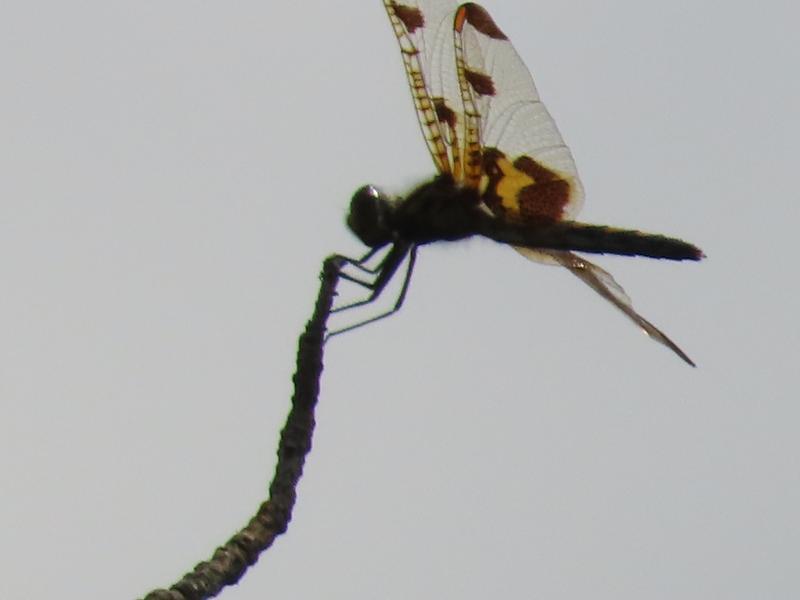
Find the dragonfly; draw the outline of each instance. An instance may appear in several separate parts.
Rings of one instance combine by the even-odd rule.
[[[531,261],[562,266],[617,308],[653,340],[665,345],[692,367],[696,364],[663,332],[635,311],[630,297],[608,272],[575,252],[698,261],[705,255],[693,244],[672,237],[574,220],[583,203],[584,191],[571,153],[539,95],[530,73],[505,34],[483,7],[475,3],[457,4],[449,0],[384,1],[384,7],[396,37],[421,131],[438,174],[401,197],[391,197],[372,184],[364,186],[353,194],[347,217],[347,226],[370,250],[358,258],[341,257],[343,268],[349,265],[361,273],[342,276],[366,288],[365,298],[333,309],[343,311],[375,302],[405,262],[405,276],[394,306],[381,314],[328,334],[335,335],[397,313],[405,300],[419,247],[432,243],[451,242],[479,236],[509,245]]]

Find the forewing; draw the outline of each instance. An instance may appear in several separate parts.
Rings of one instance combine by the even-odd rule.
[[[694,362],[668,337],[658,328],[635,311],[630,298],[621,286],[616,282],[611,274],[598,266],[571,252],[562,251],[531,250],[524,248],[515,248],[522,254],[534,260],[562,265],[582,281],[615,306],[638,326],[653,340],[664,345],[670,349],[691,366],[695,366]]]
[[[459,137],[461,110],[454,64],[452,24],[457,4],[451,0],[396,1],[384,0],[385,7],[399,44],[414,104],[426,144],[438,171],[452,174],[457,181],[461,181],[461,141]]]
[[[541,101],[530,73],[510,42],[485,10],[477,4],[467,3],[459,7],[454,20],[454,31],[457,71],[465,115],[466,163],[466,181],[473,182],[478,176],[486,205],[500,218],[533,222],[574,218],[582,205],[583,191],[572,156],[552,118]],[[480,152],[479,168],[470,168],[476,151]],[[477,144],[473,143],[473,129],[477,129]]]

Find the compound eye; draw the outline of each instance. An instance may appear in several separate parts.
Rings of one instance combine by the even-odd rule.
[[[353,196],[360,196],[374,199],[376,201],[380,200],[383,196],[383,194],[375,185],[367,184],[358,189]]]
[[[366,245],[374,248],[383,246],[391,241],[392,236],[388,223],[388,216],[391,210],[389,198],[374,185],[365,185],[356,191],[351,200],[349,213],[347,219],[347,225],[356,236]]]

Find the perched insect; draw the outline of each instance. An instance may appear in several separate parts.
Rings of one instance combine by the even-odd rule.
[[[375,301],[405,259],[408,263],[402,289],[392,310],[330,334],[335,335],[395,313],[404,301],[419,246],[433,242],[454,241],[477,235],[510,245],[531,260],[563,266],[623,312],[654,340],[666,345],[691,366],[695,364],[673,341],[634,310],[630,299],[609,273],[572,252],[576,251],[679,260],[699,260],[705,256],[695,245],[665,236],[573,221],[583,202],[583,189],[571,154],[539,96],[527,68],[506,37],[483,7],[473,3],[457,5],[449,0],[383,1],[398,42],[421,129],[438,174],[400,199],[388,198],[372,185],[359,189],[352,198],[347,225],[371,250],[362,258],[342,260],[373,276],[369,281],[346,274],[342,276],[371,290],[367,298],[335,309],[340,311]],[[366,264],[384,247],[390,248],[373,269]]]

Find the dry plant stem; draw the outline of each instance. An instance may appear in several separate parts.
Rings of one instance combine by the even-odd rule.
[[[324,260],[320,288],[313,315],[299,339],[292,405],[280,438],[277,463],[274,476],[269,488],[269,496],[248,524],[222,546],[216,549],[211,559],[200,563],[169,589],[161,589],[150,592],[143,600],[198,600],[214,597],[227,586],[237,583],[248,568],[256,562],[262,552],[271,546],[276,537],[287,530],[296,497],[296,486],[302,474],[305,458],[311,447],[315,423],[314,412],[319,392],[325,329],[335,293],[342,261],[337,257],[331,256]]]

